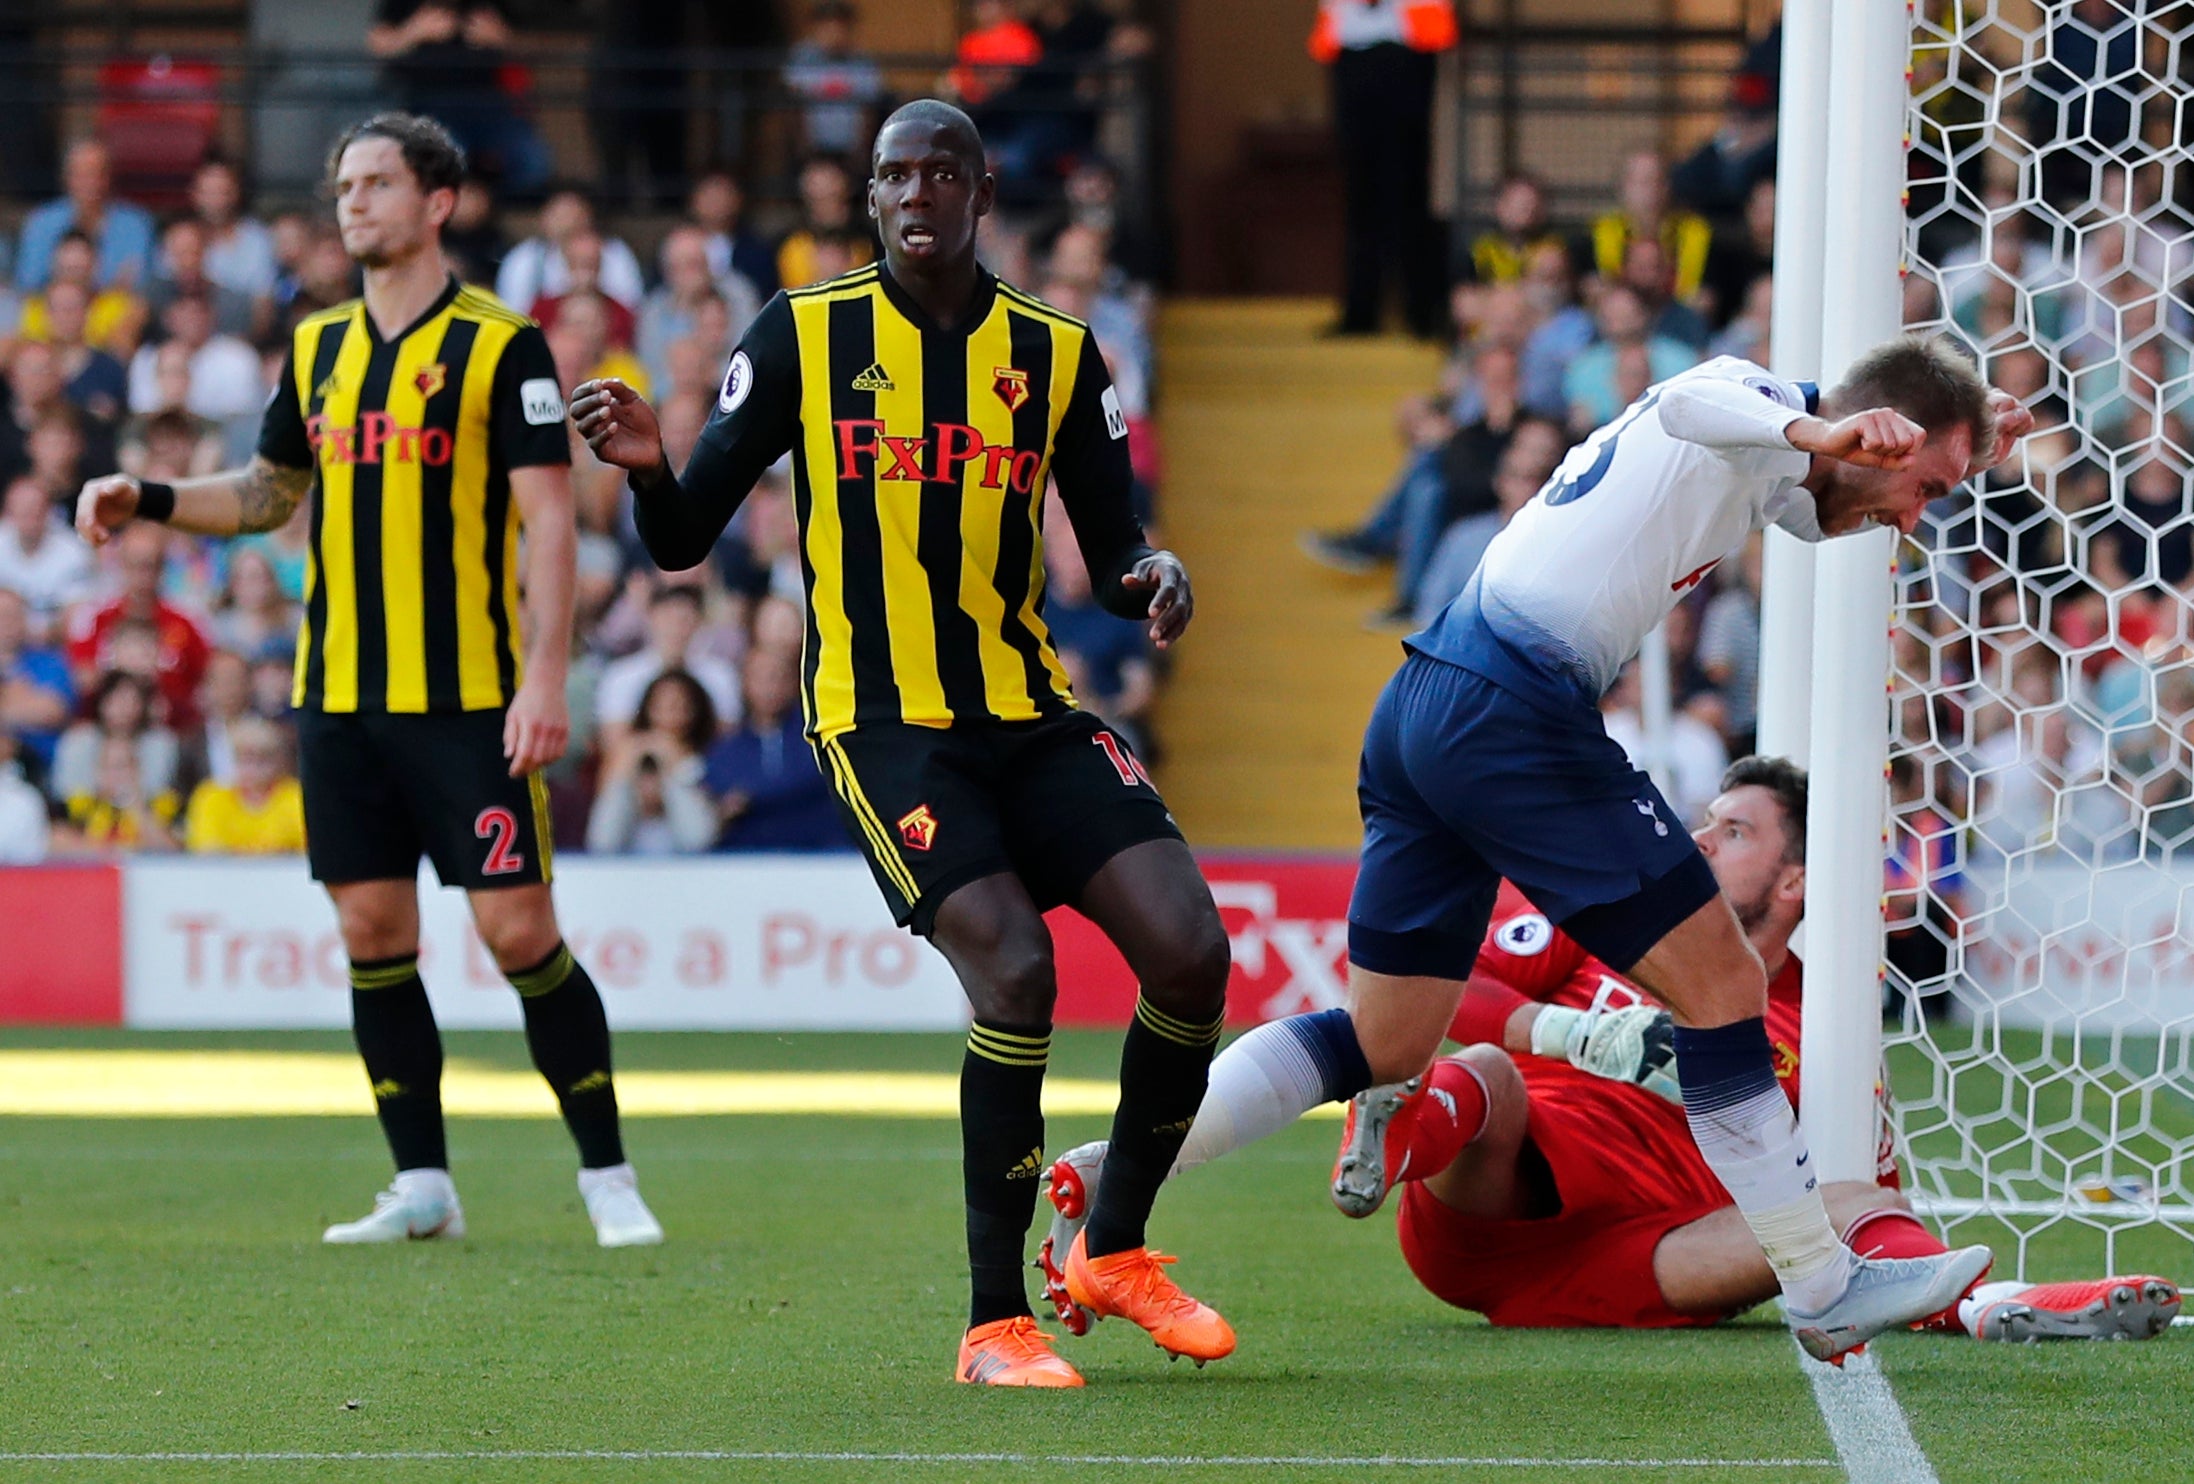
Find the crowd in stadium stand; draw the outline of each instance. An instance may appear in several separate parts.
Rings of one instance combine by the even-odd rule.
[[[2022,196],[2015,152],[1953,148],[1973,94],[1928,90],[1941,57],[1915,53],[1914,210],[1925,262],[1908,280],[1907,322],[1952,327],[2041,418],[2023,458],[1942,504],[1922,533],[1936,560],[1910,564],[1900,636],[1900,870],[1952,897],[1970,860],[2052,843],[2071,852],[2162,853],[2193,828],[2194,530],[2183,518],[2194,412],[2194,228],[2162,163],[2178,128],[2166,91],[2133,90],[2141,26],[2106,0],[2080,0],[2052,22],[2049,57],[2011,109],[2036,153]],[[237,848],[282,837],[295,792],[261,770],[264,719],[281,743],[304,566],[303,525],[227,545],[136,529],[96,561],[65,526],[80,482],[113,469],[169,480],[245,459],[291,323],[356,293],[355,274],[324,208],[253,213],[249,180],[211,158],[167,219],[115,196],[99,142],[66,149],[60,198],[34,205],[8,242],[0,316],[0,860],[71,848]],[[1396,409],[1402,452],[1385,498],[1353,528],[1308,539],[1314,556],[1355,570],[1391,561],[1396,586],[1374,622],[1413,627],[1463,588],[1486,545],[1571,446],[1657,379],[1717,353],[1769,360],[1778,45],[1772,35],[1749,54],[1714,135],[1680,161],[1641,151],[1623,160],[1603,209],[1556,225],[1540,182],[1521,173],[1498,187],[1485,230],[1463,244],[1449,298],[1456,347],[1438,384]],[[478,106],[449,120],[493,171],[467,181],[444,240],[464,274],[543,322],[564,383],[617,374],[652,396],[677,461],[703,425],[729,348],[769,294],[867,262],[878,251],[859,203],[862,144],[893,99],[850,4],[821,0],[786,53],[782,79],[798,110],[790,202],[758,205],[736,171],[699,167],[673,214],[619,216],[624,190],[565,188],[517,120]],[[786,693],[803,624],[790,497],[782,475],[767,478],[706,567],[665,577],[640,552],[622,479],[573,443],[582,538],[572,754],[551,773],[561,844],[643,852],[841,844]],[[983,252],[992,269],[1095,325],[1127,409],[1146,519],[1159,466],[1150,424],[1152,260],[1097,143],[1103,91],[1085,64],[1147,51],[1150,34],[1080,0],[978,0],[943,88],[975,110],[994,148],[1007,207],[986,224]],[[1676,712],[1668,759],[1677,807],[1690,811],[1753,738],[1759,654],[1758,547],[1706,579],[1668,623]],[[1094,608],[1070,544],[1053,543],[1050,617],[1081,695],[1144,745],[1159,669],[1135,630]],[[497,65],[500,10],[386,1],[368,40],[406,102],[447,108],[422,47],[458,69]],[[1626,683],[1605,704],[1611,731],[1637,746],[1636,686]],[[604,111],[604,132],[651,154],[647,116]]]
[[[2168,857],[2194,837],[2194,532],[2185,515],[2194,457],[2194,220],[2185,180],[2165,168],[2185,127],[2163,90],[2142,91],[2141,76],[2169,72],[2156,32],[2106,0],[2082,0],[2052,20],[2050,57],[2008,109],[2033,149],[2022,181],[2017,150],[1980,149],[1976,93],[1931,87],[1946,51],[1915,53],[1914,217],[1923,251],[1907,282],[1906,323],[1956,334],[2040,419],[2020,458],[1938,503],[1905,553],[1896,659],[1899,704],[1891,863],[1892,954],[1917,982],[1938,975],[1948,928],[2015,853],[2047,849],[2083,862]],[[1722,127],[1689,158],[1629,157],[1604,211],[1556,229],[1540,182],[1520,174],[1499,186],[1489,229],[1469,243],[1450,294],[1458,344],[1437,386],[1397,409],[1402,456],[1384,498],[1351,529],[1305,535],[1311,556],[1350,571],[1391,564],[1396,586],[1371,623],[1406,633],[1462,590],[1487,543],[1569,449],[1655,381],[1714,354],[1770,361],[1777,37],[1767,38],[1733,82]],[[1758,541],[1699,585],[1667,623],[1675,714],[1663,760],[1677,807],[1691,814],[1713,793],[1726,759],[1752,747],[1759,667],[1760,553]],[[1610,732],[1642,758],[1638,684],[1631,674],[1602,703]],[[1945,180],[1968,193],[1945,208]]]
[[[1535,494],[1568,450],[1655,383],[1713,355],[1767,359],[1774,216],[1772,97],[1762,79],[1747,75],[1734,86],[1730,125],[1675,167],[1654,152],[1638,152],[1623,160],[1610,207],[1565,233],[1549,223],[1545,189],[1529,174],[1509,177],[1494,194],[1491,226],[1469,243],[1449,298],[1458,341],[1438,386],[1397,409],[1403,459],[1382,501],[1352,529],[1307,536],[1305,548],[1323,563],[1360,571],[1392,561],[1394,594],[1370,622],[1401,631],[1423,625],[1462,590],[1505,521]],[[1719,568],[1669,623],[1678,711],[1669,758],[1677,807],[1691,815],[1713,795],[1729,755],[1749,748],[1757,686],[1759,569],[1757,549]],[[1640,737],[1635,683],[1625,681],[1604,704],[1612,731],[1636,751]]]
[[[356,274],[324,205],[255,212],[249,182],[231,162],[208,158],[189,185],[187,208],[163,218],[115,194],[107,147],[88,137],[66,147],[61,197],[34,206],[0,248],[0,608],[0,864],[75,853],[297,851],[303,837],[289,716],[290,676],[306,580],[307,508],[279,532],[223,543],[138,524],[95,556],[68,524],[82,482],[116,470],[167,481],[245,462],[296,321],[357,294]],[[738,172],[701,168],[675,214],[612,219],[591,191],[555,182],[547,152],[510,111],[449,96],[451,74],[492,76],[509,35],[499,6],[383,2],[368,41],[398,101],[439,114],[492,170],[467,179],[443,242],[460,273],[541,322],[566,391],[591,376],[621,376],[656,403],[672,460],[682,463],[709,414],[733,344],[768,296],[870,262],[879,252],[860,199],[867,141],[893,99],[858,42],[858,9],[832,0],[814,5],[782,76],[799,103],[799,156],[775,169],[798,186],[789,211],[753,210]],[[650,854],[847,847],[844,829],[802,734],[798,665],[806,619],[787,469],[767,475],[705,565],[660,574],[640,547],[622,472],[597,463],[573,435],[573,482],[581,527],[569,753],[548,775],[559,846]],[[1154,371],[1147,259],[1124,233],[1120,175],[1099,152],[1089,61],[1138,55],[1148,35],[1079,0],[976,4],[948,86],[984,121],[1005,207],[985,223],[981,251],[994,271],[1095,324],[1122,398],[1146,521],[1158,463],[1147,410]],[[1071,541],[1054,541],[1048,616],[1080,697],[1145,748],[1158,669],[1139,629],[1096,608]]]

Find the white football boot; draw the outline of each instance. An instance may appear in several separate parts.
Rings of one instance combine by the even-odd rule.
[[[1075,1147],[1055,1160],[1046,1175],[1046,1193],[1055,1213],[1034,1265],[1044,1274],[1044,1293],[1062,1324],[1072,1335],[1085,1335],[1099,1316],[1074,1301],[1067,1291],[1064,1268],[1067,1256],[1088,1220],[1110,1143],[1101,1139]]]
[[[598,1169],[582,1169],[578,1175],[578,1186],[601,1247],[610,1248],[660,1244],[664,1239],[663,1229],[638,1193],[635,1173],[630,1162]]]
[[[1898,1259],[1853,1257],[1850,1277],[1843,1294],[1819,1312],[1807,1313],[1785,1302],[1786,1321],[1801,1347],[1814,1359],[1839,1366],[1878,1334],[1921,1323],[1951,1307],[1989,1270],[1994,1256],[1988,1247],[1975,1245],[1931,1256]]]
[[[323,1233],[324,1244],[396,1243],[408,1240],[461,1239],[466,1235],[465,1218],[449,1173],[440,1169],[400,1170],[390,1187],[376,1195],[373,1212],[356,1221],[331,1225]]]

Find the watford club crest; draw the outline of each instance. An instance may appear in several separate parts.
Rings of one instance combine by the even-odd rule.
[[[433,363],[421,368],[415,375],[415,384],[422,398],[430,399],[444,388],[446,380],[446,366],[442,363]]]
[[[1018,412],[1029,398],[1028,373],[1022,370],[1007,367],[994,369],[993,389],[1010,412]]]
[[[931,849],[938,830],[938,821],[925,803],[903,816],[896,822],[906,849],[925,852]]]

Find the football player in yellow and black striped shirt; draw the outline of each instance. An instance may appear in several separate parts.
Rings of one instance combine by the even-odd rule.
[[[350,965],[354,1031],[398,1174],[369,1217],[328,1229],[331,1243],[464,1235],[442,1127],[439,1034],[419,971],[418,860],[428,855],[444,883],[466,888],[481,937],[521,996],[529,1050],[556,1094],[581,1156],[580,1189],[603,1246],[661,1240],[622,1152],[606,1019],[597,989],[563,943],[551,899],[546,794],[536,770],[562,753],[576,543],[563,398],[539,327],[451,275],[439,244],[463,171],[463,155],[437,122],[389,113],[350,129],[328,160],[344,247],[364,268],[364,296],[299,323],[250,467],[168,485],[115,476],[86,485],[77,525],[96,544],[134,516],[213,536],[274,529],[312,494],[306,608],[294,684],[308,857],[334,901]]]
[[[963,1382],[1080,1385],[1031,1317],[1024,1281],[1025,1244],[1043,1167],[1041,1093],[1056,987],[1043,908],[1072,903],[1118,944],[1143,987],[1122,1058],[1120,1109],[1094,1212],[1071,1252],[1044,1253],[1060,1299],[1143,1324],[1164,1348],[1208,1360],[1233,1348],[1226,1321],[1176,1288],[1143,1242],[1150,1205],[1198,1108],[1223,1012],[1229,948],[1208,888],[1142,765],[1117,735],[1078,708],[1043,619],[1043,501],[1054,478],[1104,605],[1170,645],[1191,617],[1190,584],[1176,557],[1149,549],[1131,510],[1125,420],[1088,327],[989,275],[976,261],[974,230],[995,196],[975,127],[960,110],[926,99],[894,113],[875,141],[868,201],[884,247],[883,262],[772,299],[734,353],[714,413],[682,475],[668,469],[652,409],[619,382],[580,386],[573,414],[597,455],[632,471],[639,532],[667,570],[700,563],[764,468],[790,452],[809,606],[803,672],[809,736],[897,920],[930,938],[955,968],[976,1013],[960,1080],[972,1309],[957,1368]]]

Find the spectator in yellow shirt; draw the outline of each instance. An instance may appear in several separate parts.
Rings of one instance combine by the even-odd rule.
[[[815,155],[802,164],[797,183],[803,209],[801,222],[778,247],[777,268],[780,282],[785,289],[805,286],[867,264],[875,258],[875,244],[856,213],[856,184],[845,163],[830,155]]]
[[[90,790],[68,797],[65,822],[54,834],[55,855],[71,855],[168,851],[177,848],[172,827],[180,804],[172,790],[146,791],[135,744],[127,738],[109,737],[99,744],[95,785]]]
[[[1585,248],[1586,261],[1580,266],[1610,283],[1621,278],[1625,253],[1632,240],[1644,236],[1660,240],[1674,273],[1673,297],[1688,304],[1700,293],[1714,232],[1706,219],[1672,204],[1667,163],[1652,151],[1639,151],[1627,156],[1620,176],[1619,209],[1595,218]]]
[[[51,317],[47,299],[52,283],[73,282],[82,287],[87,298],[82,342],[127,360],[138,346],[148,314],[145,302],[123,286],[100,287],[96,284],[97,250],[85,234],[72,231],[61,240],[54,253],[51,283],[45,292],[24,299],[19,330],[23,339],[44,343],[51,334]]]
[[[611,302],[597,292],[562,296],[556,303],[558,313],[543,331],[567,396],[583,380],[612,378],[620,380],[644,397],[653,385],[644,367],[630,349],[615,344],[608,307]]]
[[[225,786],[209,779],[192,792],[185,819],[185,845],[191,853],[259,854],[302,853],[306,845],[300,784],[290,771],[281,735],[271,723],[254,717],[234,724],[230,732],[234,763],[234,784]]]

